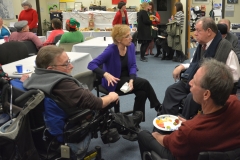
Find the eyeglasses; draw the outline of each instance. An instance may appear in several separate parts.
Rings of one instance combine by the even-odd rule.
[[[59,65],[51,65],[54,66],[65,66],[67,69],[71,63],[71,60],[69,58],[68,60],[65,64]]]
[[[124,37],[125,38],[132,38],[132,35],[130,34]]]

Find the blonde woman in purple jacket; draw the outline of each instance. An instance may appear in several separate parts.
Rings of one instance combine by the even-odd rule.
[[[102,82],[102,86],[109,91],[121,92],[120,89],[123,85],[123,84],[127,82],[131,92],[136,95],[133,110],[136,111],[141,111],[145,114],[145,103],[148,97],[150,103],[150,107],[156,109],[160,107],[160,102],[159,102],[155,93],[151,85],[148,80],[141,78],[137,77],[136,73],[137,69],[136,67],[135,48],[134,44],[132,42],[132,37],[130,31],[129,25],[124,25],[116,24],[113,28],[111,35],[114,43],[108,46],[98,57],[94,59],[88,64],[88,68],[99,75],[103,76]],[[145,116],[143,116],[143,121],[145,120]],[[101,65],[104,68],[100,68]]]

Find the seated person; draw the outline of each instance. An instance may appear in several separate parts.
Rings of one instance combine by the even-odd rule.
[[[78,30],[80,26],[80,24],[76,19],[72,18],[66,20],[66,30],[70,31],[69,32],[65,32],[62,36],[60,40],[60,43],[80,43],[84,41],[84,37],[82,33]]]
[[[25,41],[29,40],[33,42],[36,46],[37,49],[40,49],[41,48],[43,44],[42,43],[35,33],[29,31],[28,21],[22,20],[24,21],[19,21],[14,24],[14,26],[17,30],[17,32],[14,32],[10,35],[9,40],[10,41]]]
[[[107,106],[112,102],[118,101],[118,96],[115,92],[110,92],[107,96],[103,97],[97,97],[92,94],[88,89],[85,89],[81,83],[70,75],[73,67],[68,56],[62,48],[51,45],[47,45],[49,46],[42,47],[39,51],[36,58],[36,65],[35,72],[29,78],[25,80],[23,84],[24,88],[28,89],[40,89],[48,95],[52,95],[56,97],[60,102],[62,102],[71,109],[75,109],[81,111],[82,109],[86,109],[99,110]],[[90,142],[91,136],[87,136],[85,140],[88,141],[83,145],[86,145],[79,154],[85,153],[88,147],[89,142]]]
[[[52,29],[52,31],[45,42],[44,43],[43,45],[46,45],[54,43],[54,40],[56,36],[64,33],[63,29],[62,28],[62,21],[61,23],[60,19],[56,18],[54,18],[51,20],[51,24],[54,29],[53,31]]]
[[[188,112],[185,113],[186,110],[190,108],[190,109],[194,108],[197,109],[201,106],[194,101],[191,96],[190,91],[190,87],[188,83],[193,77],[197,70],[201,61],[205,58],[213,58],[228,65],[231,69],[231,72],[233,75],[234,82],[238,82],[240,75],[240,71],[238,59],[236,55],[232,49],[232,45],[227,40],[223,39],[220,33],[217,28],[217,26],[212,18],[208,17],[204,17],[199,19],[196,23],[195,27],[196,29],[194,34],[196,39],[199,44],[195,52],[192,60],[190,64],[181,64],[174,69],[173,73],[173,77],[175,80],[182,78],[178,82],[173,84],[169,86],[165,92],[165,96],[163,101],[162,108],[159,114],[167,114],[178,115],[179,109],[179,103],[185,98],[190,100],[187,101],[192,103],[188,104],[184,103],[183,111],[183,115],[186,119],[190,119],[191,116],[197,114],[195,109],[192,113]],[[181,72],[186,69],[186,70],[182,75]]]
[[[193,78],[189,83],[194,100],[202,106],[202,113],[197,115],[191,120],[183,121],[180,127],[175,131],[168,135],[163,135],[157,132],[151,133],[147,131],[141,131],[138,135],[138,140],[141,154],[146,151],[154,151],[162,158],[170,159],[187,160],[185,159],[197,160],[199,152],[208,151],[227,151],[239,148],[240,144],[240,129],[239,131],[240,122],[238,117],[240,112],[240,102],[236,96],[230,95],[233,85],[233,77],[229,68],[225,64],[213,59],[206,59],[196,73]]]
[[[231,24],[230,20],[226,19],[220,19],[218,22],[218,24],[226,24],[227,26],[227,33],[226,33],[224,38],[230,42],[232,44],[234,52],[237,54],[239,62],[240,64],[240,50],[239,46],[238,37],[235,35],[231,33],[230,32],[230,28]]]
[[[3,23],[3,20],[0,16],[0,39],[3,39],[5,35],[6,36],[10,36],[11,33],[7,26],[6,27]]]
[[[88,69],[89,69],[98,74],[103,76],[102,82],[102,86],[110,92],[114,91],[119,92],[124,83],[128,82],[129,92],[136,95],[134,104],[133,111],[141,111],[145,114],[145,105],[147,98],[149,99],[151,108],[159,108],[160,104],[154,91],[151,85],[148,80],[136,76],[137,67],[136,69],[135,48],[133,42],[132,44],[132,39],[129,26],[127,25],[116,24],[113,28],[111,35],[114,42],[107,47],[104,52],[100,54],[97,58],[93,59],[88,65]],[[103,65],[103,69],[99,68]],[[144,117],[143,115],[143,121],[145,121]]]

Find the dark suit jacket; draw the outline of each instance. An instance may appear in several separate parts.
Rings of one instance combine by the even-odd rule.
[[[233,34],[228,32],[226,37],[224,38],[227,40],[232,44],[234,52],[235,52],[238,58],[240,64],[240,47],[239,46],[240,44],[238,44],[238,37]]]

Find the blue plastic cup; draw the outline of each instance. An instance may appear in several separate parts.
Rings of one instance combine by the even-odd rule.
[[[21,65],[16,65],[16,68],[18,73],[22,73],[23,71],[23,66]]]

